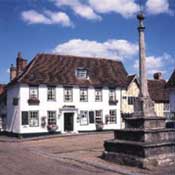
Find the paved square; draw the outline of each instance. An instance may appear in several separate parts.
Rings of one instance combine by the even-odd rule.
[[[103,144],[104,140],[113,138],[113,132],[104,132],[102,133],[95,133],[72,136],[58,137],[31,141],[31,140],[15,143],[17,142],[0,142],[0,155],[1,159],[0,168],[0,175],[43,175],[47,174],[54,175],[65,175],[69,174],[74,175],[111,175],[144,175],[142,174],[159,175],[163,174],[170,175],[175,175],[175,170],[174,166],[158,169],[154,171],[143,170],[141,169],[124,166],[122,166],[105,161],[100,158],[103,150]]]

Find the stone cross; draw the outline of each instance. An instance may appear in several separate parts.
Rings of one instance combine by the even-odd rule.
[[[144,35],[144,31],[145,29],[144,24],[143,22],[145,17],[144,16],[143,12],[140,12],[137,16],[138,21],[139,19],[138,33],[139,31],[139,71],[140,89],[139,98],[135,101],[134,108],[134,116],[137,117],[152,117],[156,115],[154,108],[154,103],[151,99],[149,95],[148,88],[147,79],[146,62],[145,46]]]
[[[139,30],[139,70],[140,86],[140,95],[138,96],[143,97],[149,97],[147,81],[147,77],[146,64],[146,58],[145,49],[144,32],[145,28],[143,23],[144,19],[144,15],[141,11],[137,16],[137,18],[139,21],[138,32]]]

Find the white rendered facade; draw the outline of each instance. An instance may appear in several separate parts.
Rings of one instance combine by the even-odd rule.
[[[57,132],[63,133],[67,132],[65,129],[65,119],[66,113],[69,113],[73,118],[72,130],[70,131],[76,133],[80,131],[94,131],[97,129],[96,123],[98,111],[101,111],[102,117],[102,129],[105,130],[117,129],[121,128],[121,118],[120,114],[121,106],[121,89],[117,87],[114,91],[117,104],[109,104],[109,100],[110,90],[108,87],[104,87],[101,89],[102,95],[102,101],[95,101],[95,92],[96,92],[94,87],[88,87],[87,90],[88,99],[87,102],[80,101],[80,87],[76,86],[72,86],[72,92],[73,98],[71,102],[65,102],[64,98],[64,87],[60,85],[59,86],[55,86],[56,96],[55,100],[48,100],[48,86],[42,84],[38,86],[38,95],[39,105],[31,105],[28,103],[29,97],[29,91],[30,87],[26,84],[16,84],[16,85],[9,87],[7,93],[7,116],[6,131],[9,132],[21,134],[48,133],[48,112],[52,111],[56,113],[56,118]],[[38,120],[39,124],[36,126],[31,126],[28,124],[22,124],[22,113],[23,111],[31,113],[33,111],[38,113]],[[115,117],[116,117],[115,121],[111,122],[107,121],[107,117],[109,118],[111,109],[112,113],[116,113]],[[94,121],[89,119],[90,111],[94,116]],[[87,117],[83,118],[81,114],[84,112],[82,111],[87,112]],[[13,104],[14,99],[18,99],[17,104]],[[44,120],[44,125],[42,124]]]

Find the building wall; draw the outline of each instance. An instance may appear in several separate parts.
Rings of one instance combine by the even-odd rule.
[[[134,111],[134,107],[133,105],[129,105],[128,102],[128,97],[138,97],[139,93],[139,89],[136,83],[137,82],[132,82],[129,86],[127,90],[122,90],[122,109],[122,113],[133,113]],[[155,102],[155,111],[157,115],[157,116],[162,117],[164,116],[164,105],[166,104],[162,103]],[[126,97],[125,100],[123,97]]]
[[[175,113],[175,88],[173,91],[173,88],[170,92],[169,96],[170,104],[170,111],[174,113]]]
[[[31,106],[28,104],[29,94],[29,89],[28,85],[23,84],[18,89],[14,89],[9,92],[10,94],[14,94],[10,97],[9,95],[8,101],[11,101],[12,96],[17,96],[19,91],[19,106],[16,110],[9,102],[8,107],[10,111],[7,116],[13,116],[10,118],[15,118],[15,112],[18,110],[15,125],[15,132],[24,133],[29,133],[48,132],[47,127],[42,128],[41,123],[41,117],[47,117],[47,111],[56,111],[57,115],[57,123],[58,127],[57,131],[64,133],[64,113],[69,112],[74,112],[74,132],[83,131],[91,131],[96,130],[96,124],[81,125],[79,119],[79,115],[81,110],[93,111],[98,110],[103,110],[103,121],[104,125],[103,130],[111,129],[115,129],[120,128],[121,123],[120,118],[121,120],[120,111],[120,89],[116,89],[116,97],[118,101],[117,105],[109,105],[109,89],[104,87],[102,91],[103,93],[103,98],[102,102],[95,102],[95,89],[92,87],[88,88],[88,102],[80,102],[79,97],[79,87],[73,87],[73,102],[64,102],[64,97],[63,95],[64,89],[61,85],[56,87],[56,101],[51,102],[47,101],[47,86],[43,85],[39,85],[39,96],[40,104],[35,106]],[[39,127],[31,127],[27,125],[22,126],[21,115],[21,111],[39,111]],[[105,124],[105,116],[109,114],[109,110],[113,110],[111,109],[117,110],[117,124]],[[74,106],[74,108],[64,108],[64,106]],[[9,123],[8,125],[10,125],[10,121]],[[9,129],[13,127],[9,127]]]
[[[19,133],[20,132],[19,121],[19,117],[18,117],[20,113],[20,105],[14,106],[13,103],[13,99],[16,98],[20,99],[20,90],[19,85],[15,85],[15,86],[8,88],[7,95],[7,112],[6,127],[6,131],[15,133]]]

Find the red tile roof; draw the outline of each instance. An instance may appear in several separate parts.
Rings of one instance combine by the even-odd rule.
[[[158,103],[167,103],[169,102],[168,91],[166,88],[166,81],[162,79],[160,80],[148,80],[148,88],[149,94],[152,100]],[[128,87],[129,85],[133,80],[137,80],[135,75],[132,75],[128,76]],[[139,87],[138,81],[135,82],[138,84]]]
[[[72,56],[61,55],[49,54],[39,54],[31,61],[22,74],[9,84],[17,82],[32,85],[46,84],[49,85],[58,85],[58,84],[67,86],[69,85],[88,86],[92,86],[123,87],[127,87],[127,73],[122,63],[123,62],[106,59],[98,58],[92,58]],[[75,74],[75,71],[80,67],[88,70],[88,79],[78,79]]]

